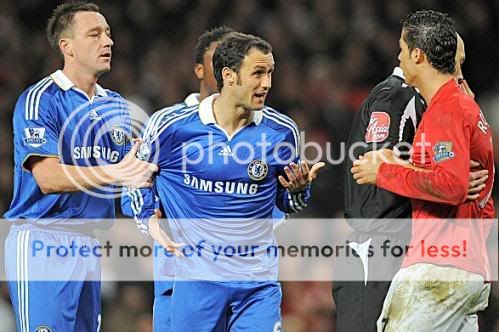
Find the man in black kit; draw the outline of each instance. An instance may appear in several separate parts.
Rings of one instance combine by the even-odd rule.
[[[356,254],[337,258],[333,295],[337,312],[337,331],[375,331],[378,318],[392,277],[399,269],[403,256],[397,257],[383,256],[382,245],[386,242],[390,247],[397,246],[404,247],[410,238],[410,225],[411,209],[410,200],[373,186],[365,186],[357,185],[350,172],[354,160],[369,151],[383,147],[399,151],[402,158],[406,156],[425,107],[422,99],[415,89],[405,84],[402,70],[396,67],[391,75],[373,89],[365,100],[354,121],[347,143],[347,151],[351,150],[354,158],[348,157],[345,163],[345,194],[344,199],[345,217],[349,226],[355,231],[348,236],[348,245]],[[360,146],[354,149],[355,143]]]

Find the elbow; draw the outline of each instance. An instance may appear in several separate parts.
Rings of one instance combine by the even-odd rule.
[[[53,194],[58,193],[58,192],[55,187],[47,184],[38,184],[41,192],[45,195]]]
[[[41,192],[45,195],[60,193],[61,192],[60,190],[55,183],[51,183],[50,181],[46,180],[40,180],[35,178],[36,181]]]

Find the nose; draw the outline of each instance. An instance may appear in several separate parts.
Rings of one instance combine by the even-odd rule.
[[[108,46],[110,47],[114,45],[114,42],[110,36],[105,33],[104,34],[103,41],[104,45],[102,46],[106,47]]]
[[[267,90],[271,88],[272,84],[272,79],[271,74],[267,74],[269,75],[264,75],[264,77],[262,79],[261,86]]]

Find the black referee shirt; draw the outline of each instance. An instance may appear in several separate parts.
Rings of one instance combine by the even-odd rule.
[[[391,75],[372,90],[362,105],[354,121],[347,143],[347,152],[352,151],[351,153],[356,159],[367,152],[375,149],[390,148],[400,152],[408,158],[408,146],[412,144],[416,129],[425,107],[422,99],[415,89],[405,84],[401,68],[397,67]],[[345,178],[344,205],[345,217],[350,226],[356,231],[371,234],[380,234],[398,237],[407,237],[407,229],[411,230],[406,221],[394,220],[394,218],[411,218],[410,200],[379,188],[373,185],[358,185],[353,178],[350,170],[354,161],[347,156],[345,164]]]

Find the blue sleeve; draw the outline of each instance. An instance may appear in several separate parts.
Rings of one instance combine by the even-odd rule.
[[[36,87],[31,90],[29,90],[22,94],[16,103],[13,120],[14,143],[16,154],[16,161],[23,166],[27,159],[31,156],[59,157],[58,148],[59,131],[57,119],[57,110],[50,101],[50,95],[46,93],[39,95],[31,93]]]
[[[159,208],[159,202],[156,191],[155,184],[152,188],[132,189],[127,188],[127,192],[130,202],[130,209],[139,228],[143,233],[148,233],[148,223],[151,216],[155,214],[155,209]],[[154,163],[160,166],[169,154],[167,150],[170,146],[169,141],[171,136],[169,131],[163,131],[161,134],[153,138],[146,138],[137,152],[136,158]],[[150,120],[144,131],[146,132],[151,130],[151,122]],[[162,147],[165,151],[160,151]],[[122,206],[122,211],[126,211],[125,210]]]
[[[279,181],[277,181],[277,187],[276,206],[282,211],[286,213],[294,213],[302,211],[307,205],[311,198],[311,187],[309,184],[302,192],[291,193],[281,185]],[[287,178],[283,168],[292,162],[299,164],[300,160],[299,155],[299,132],[295,124],[294,130],[290,130],[286,133],[285,138],[278,150],[279,159],[283,161],[278,171],[277,176],[282,175],[286,180]]]

